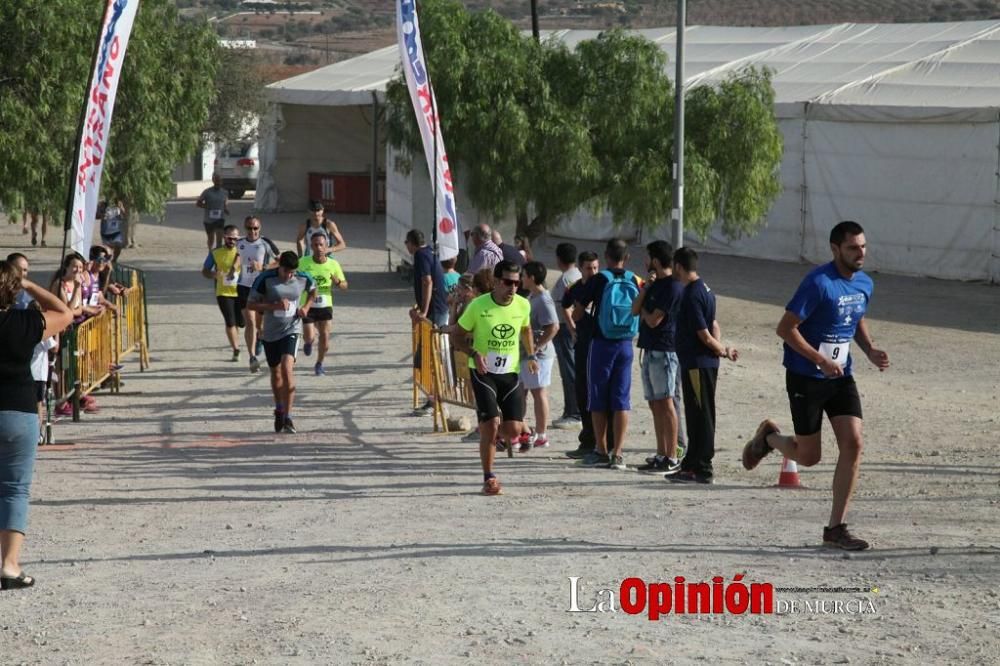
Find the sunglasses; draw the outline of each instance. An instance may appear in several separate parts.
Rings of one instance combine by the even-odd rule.
[[[249,226],[245,227],[247,231],[258,231],[260,230],[260,226]]]
[[[512,279],[502,278],[501,281],[503,284],[509,287],[515,287],[520,285],[521,281],[517,279]]]
[[[107,263],[110,259],[109,257],[105,256],[101,256],[96,258],[96,262],[101,263]]]

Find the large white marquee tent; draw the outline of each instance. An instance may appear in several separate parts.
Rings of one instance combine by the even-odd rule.
[[[784,191],[768,216],[766,229],[755,237],[729,240],[714,232],[704,245],[712,251],[771,259],[825,261],[829,256],[826,237],[833,222],[855,218],[865,226],[870,246],[869,266],[887,272],[1000,282],[1000,222],[997,214],[1000,174],[1000,21],[919,24],[837,25],[770,28],[691,26],[686,31],[688,85],[712,84],[747,64],[773,69],[777,113],[786,148],[781,169]],[[266,209],[297,207],[306,178],[282,174],[302,169],[293,163],[319,140],[358,131],[354,125],[297,130],[290,119],[317,115],[327,107],[369,107],[373,98],[384,102],[384,89],[398,62],[398,49],[390,47],[270,86],[274,108],[265,141],[258,205]],[[388,176],[387,244],[401,252],[403,232],[412,226],[430,226],[430,195],[426,175],[419,170],[407,178],[390,168]],[[576,238],[609,238],[615,231],[608,221],[582,213],[562,224],[560,233]],[[673,28],[637,31],[661,46],[673,58],[675,32]],[[592,31],[554,31],[548,34],[571,45],[597,35]],[[467,226],[480,218],[460,197],[458,212]],[[371,137],[361,133],[354,150],[371,156]],[[392,151],[380,146],[381,160]],[[341,135],[337,145],[351,143]]]

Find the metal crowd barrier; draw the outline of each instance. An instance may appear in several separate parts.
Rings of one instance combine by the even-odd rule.
[[[434,328],[429,321],[422,321],[413,331],[414,377],[413,397],[415,409],[419,404],[420,393],[434,401],[434,432],[451,432],[443,407],[446,403],[475,410],[475,400],[472,388],[468,355],[452,348],[448,334]]]

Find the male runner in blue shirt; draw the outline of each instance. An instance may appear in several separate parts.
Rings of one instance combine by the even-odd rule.
[[[867,542],[850,534],[844,522],[849,502],[857,481],[862,447],[862,407],[852,372],[851,341],[855,342],[871,363],[883,371],[889,367],[888,354],[874,346],[864,316],[872,294],[873,282],[862,270],[866,251],[866,241],[862,227],[854,221],[844,221],[835,226],[829,235],[833,261],[814,269],[804,278],[777,327],[777,333],[784,341],[784,363],[795,436],[782,436],[773,420],[763,421],[743,452],[743,466],[751,470],[773,449],[778,449],[784,456],[804,466],[813,466],[821,459],[821,429],[823,412],[829,418],[840,452],[833,479],[833,504],[829,524],[823,532],[824,545],[847,550],[864,550],[870,546]]]

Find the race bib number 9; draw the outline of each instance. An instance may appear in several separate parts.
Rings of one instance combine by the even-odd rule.
[[[495,374],[505,374],[513,372],[513,368],[512,357],[506,354],[502,354],[497,352],[489,352],[486,358],[486,368],[488,373]]]
[[[223,219],[223,209],[209,209],[209,219],[214,220],[219,220]]]
[[[850,342],[836,343],[824,343],[820,343],[819,350],[821,355],[843,367],[847,362],[850,352]]]

